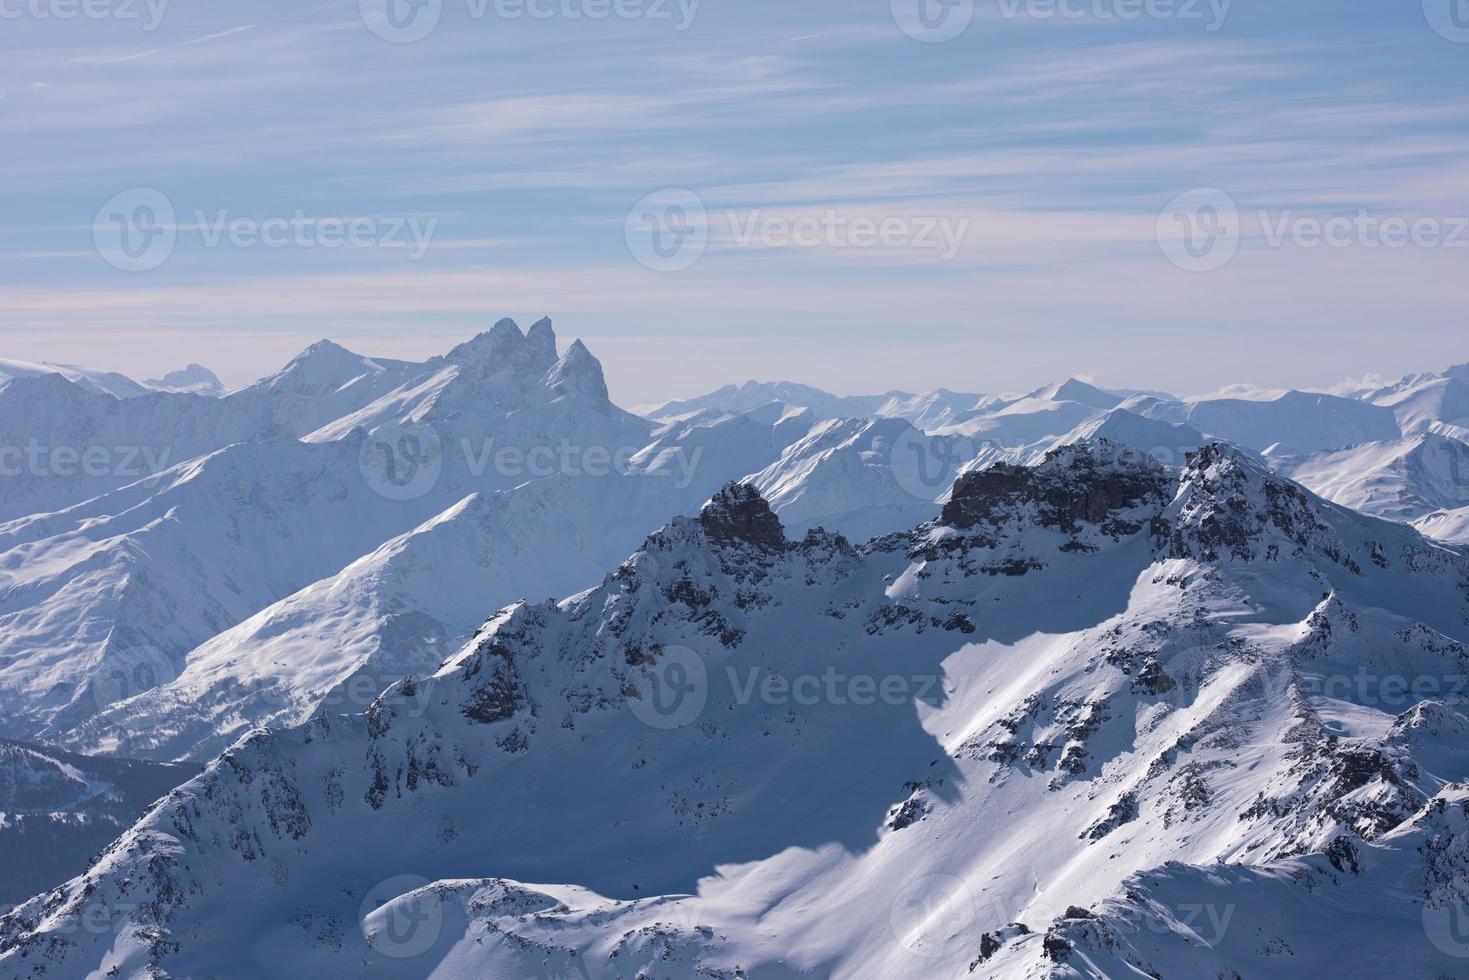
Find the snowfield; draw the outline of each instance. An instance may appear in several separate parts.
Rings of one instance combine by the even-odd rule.
[[[792,383],[743,385],[629,414],[612,403],[597,358],[541,321],[525,332],[510,320],[422,364],[365,357],[323,340],[261,383],[228,393],[199,365],[142,385],[102,371],[0,361],[0,446],[24,464],[0,482],[0,735],[0,855],[13,870],[0,915],[0,977],[797,978],[1456,977],[1469,975],[1461,922],[1469,895],[1469,460],[1460,368],[1351,392],[1194,399],[1108,390],[1075,378],[1026,393],[836,395]],[[57,459],[95,446],[114,464],[69,472]],[[114,459],[128,445],[155,450],[135,474]]]
[[[1426,941],[1419,915],[1453,899],[1462,876],[1460,782],[1469,763],[1454,683],[1469,655],[1469,557],[1399,526],[1322,502],[1242,453],[1208,445],[1180,472],[1102,440],[1059,449],[1036,467],[997,466],[962,477],[937,520],[858,545],[823,531],[792,540],[753,486],[731,483],[694,518],[676,518],[594,589],[561,602],[519,602],[497,613],[437,672],[394,684],[363,713],[321,712],[303,726],[252,733],[158,805],[82,878],[16,909],[0,926],[5,975],[305,976],[327,972],[374,976],[1101,976],[1268,972],[1288,956],[1303,970],[1322,963],[1340,934],[1296,925],[1338,915],[1375,939],[1351,976],[1380,976],[1388,957],[1409,975],[1454,975],[1458,955]],[[1395,673],[1441,679],[1437,691],[1398,692],[1380,682]],[[70,926],[89,915],[117,924],[99,936]]]

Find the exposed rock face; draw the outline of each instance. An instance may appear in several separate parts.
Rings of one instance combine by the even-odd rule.
[[[1464,676],[1469,559],[1407,529],[1346,512],[1219,451],[1175,475],[1097,444],[1056,454],[1030,475],[1003,470],[957,489],[953,518],[856,545],[816,531],[794,544],[753,487],[728,484],[693,518],[675,518],[597,587],[561,602],[507,606],[431,678],[391,686],[363,716],[320,712],[305,727],[258,730],[154,809],[83,876],[0,919],[0,975],[71,977],[119,964],[123,975],[231,975],[254,962],[216,937],[280,932],[267,954],[305,977],[388,965],[373,944],[392,924],[379,915],[354,924],[385,856],[432,883],[387,901],[448,904],[452,929],[418,972],[476,976],[573,975],[609,962],[608,976],[657,976],[784,977],[797,956],[817,975],[919,977],[1277,976],[1331,971],[1321,927],[1341,906],[1377,961],[1409,948],[1402,924],[1457,898],[1464,862],[1468,716],[1454,691],[1397,697],[1358,678]],[[787,896],[761,919],[707,884],[734,867],[751,894]],[[1456,962],[1431,950],[1405,963],[1404,976],[1458,975]],[[76,927],[104,909],[125,909],[119,929],[103,938]],[[268,880],[257,908],[237,897]],[[947,896],[952,915],[929,914]]]
[[[546,377],[546,384],[554,390],[567,393],[579,393],[598,403],[607,402],[609,395],[601,365],[581,341],[577,339],[568,349],[565,355],[551,368]]]
[[[783,526],[759,492],[752,484],[730,483],[705,505],[699,516],[700,523],[711,540],[726,545],[749,544],[773,550],[783,550],[787,545]]]
[[[1160,508],[1170,495],[1172,480],[1167,470],[1144,455],[1104,442],[1067,446],[1051,451],[1040,465],[1033,467],[1002,463],[960,476],[940,517],[943,524],[960,529],[998,523],[1025,504],[1036,506],[1038,524],[1074,533],[1080,521],[1107,527],[1114,512],[1151,502]],[[1133,533],[1138,528],[1117,528],[1120,533]]]
[[[0,739],[0,869],[0,909],[21,901],[84,870],[90,858],[101,851],[143,814],[150,803],[198,773],[195,767],[76,755],[40,746]]]

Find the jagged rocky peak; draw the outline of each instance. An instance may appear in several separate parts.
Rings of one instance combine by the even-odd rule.
[[[190,391],[202,394],[223,394],[225,389],[219,378],[209,369],[197,363],[190,363],[185,368],[167,373],[160,378],[147,380],[145,384],[152,388],[173,391]]]
[[[535,322],[526,334],[527,347],[536,355],[538,360],[554,361],[558,355],[557,339],[551,318],[545,317]]]
[[[1311,546],[1338,561],[1349,561],[1311,496],[1298,485],[1277,475],[1249,456],[1223,443],[1212,443],[1188,455],[1178,495],[1168,515],[1174,526],[1173,551],[1178,557],[1195,556],[1213,560],[1228,557],[1244,561],[1278,556],[1283,550],[1298,553]]]
[[[453,349],[445,359],[474,374],[485,375],[510,369],[516,371],[545,371],[555,364],[557,359],[556,338],[549,319],[543,319],[533,326],[529,334],[524,333],[513,318],[503,318],[488,331],[480,334]]]
[[[1081,521],[1099,525],[1105,523],[1114,512],[1147,504],[1163,507],[1171,496],[1173,482],[1168,470],[1143,453],[1103,439],[1055,448],[1035,467],[1003,462],[959,476],[941,515],[941,523],[962,530],[981,524],[995,524],[1024,505],[1036,505],[1043,525],[1072,529]]]
[[[732,482],[718,492],[702,509],[698,519],[706,535],[719,544],[749,544],[772,549],[783,549],[788,545],[783,526],[759,491],[752,484]]]
[[[546,378],[547,386],[563,392],[586,395],[599,402],[608,401],[609,395],[601,364],[579,339],[571,344],[566,353],[551,369]]]

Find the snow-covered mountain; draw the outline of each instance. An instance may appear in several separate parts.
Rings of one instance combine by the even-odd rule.
[[[1129,399],[1123,406],[1146,417],[1191,426],[1206,435],[1258,452],[1309,453],[1337,450],[1367,442],[1394,440],[1402,434],[1393,410],[1359,400],[1314,392],[1290,391],[1272,399],[1216,398],[1192,402],[1169,402],[1146,396]]]
[[[218,377],[212,371],[196,363],[190,363],[185,368],[167,373],[162,378],[147,380],[143,384],[154,390],[190,393],[208,396],[221,396],[226,393],[226,389]]]
[[[802,439],[789,446],[778,461],[749,477],[793,532],[799,534],[819,526],[860,541],[933,518],[960,468],[972,462],[977,450],[966,441],[927,435],[903,419],[837,419],[819,423]]]
[[[211,756],[250,724],[305,717],[337,682],[368,676],[375,659],[346,643],[338,644],[318,674],[296,672],[257,632],[235,630],[253,617],[302,622],[309,638],[326,635],[313,617],[371,623],[390,618],[399,650],[388,659],[426,670],[435,645],[470,631],[483,610],[526,595],[564,594],[587,586],[671,514],[694,507],[725,481],[767,468],[812,425],[809,415],[743,416],[656,426],[611,405],[598,361],[578,341],[561,354],[549,320],[524,333],[504,320],[491,331],[424,365],[364,359],[331,344],[318,344],[248,394],[262,405],[288,405],[297,431],[343,410],[346,414],[303,434],[239,442],[61,511],[0,524],[0,729],[89,751],[135,751],[148,757]],[[360,582],[361,566],[452,514],[464,546],[417,581],[396,607],[379,579]],[[271,608],[301,592],[358,597],[363,604],[350,610]],[[452,615],[436,576],[455,576],[467,590]],[[156,687],[158,695],[93,725],[92,717]],[[239,396],[187,400],[198,407],[235,405]],[[472,495],[481,499],[465,513],[458,506]],[[285,703],[269,704],[285,682]]]
[[[1448,368],[1444,373],[1410,375],[1393,384],[1357,392],[1356,397],[1393,411],[1404,435],[1415,436],[1429,431],[1462,440],[1469,439],[1469,363]]]
[[[1427,536],[1449,543],[1464,545],[1469,545],[1469,507],[1440,511],[1425,516],[1414,522],[1414,526]]]
[[[152,803],[199,772],[197,767],[162,765],[121,759],[85,757],[35,745],[0,739],[0,868],[0,908],[7,908],[35,894],[57,886],[87,869],[87,862],[136,821]]]
[[[935,429],[951,423],[985,402],[986,396],[953,392],[943,388],[919,394],[897,391],[876,395],[839,396],[805,385],[788,382],[749,382],[739,386],[729,385],[703,396],[634,408],[634,413],[656,420],[682,419],[698,413],[712,411],[731,414],[745,414],[773,404],[788,408],[809,410],[814,418],[821,421],[868,418],[902,419],[923,430]]]
[[[435,674],[395,683],[363,713],[322,712],[302,727],[253,732],[150,812],[81,877],[0,919],[0,976],[249,976],[1044,977],[1302,975],[1349,935],[1371,938],[1338,975],[1394,975],[1458,976],[1464,953],[1429,929],[1462,895],[1466,713],[1455,685],[1469,656],[1469,554],[1317,498],[1245,454],[1210,444],[1176,470],[1102,439],[1058,448],[1036,467],[1000,463],[961,476],[936,520],[862,544],[818,530],[792,540],[753,486],[729,485],[694,518],[676,518],[596,587],[560,602],[524,601],[498,612]]]
[[[1271,459],[1275,468],[1332,501],[1372,515],[1411,522],[1437,511],[1469,507],[1469,444],[1427,431],[1417,436],[1383,442],[1366,443],[1342,450],[1295,458]]]
[[[111,395],[121,400],[141,396],[147,392],[147,388],[121,374],[72,365],[36,363],[0,358],[0,387],[17,378],[31,379],[58,376],[89,391]]]

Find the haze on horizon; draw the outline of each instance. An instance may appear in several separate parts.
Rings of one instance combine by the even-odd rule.
[[[1166,387],[1185,395],[1233,384],[1330,386],[1366,375],[1393,376],[1462,361],[1469,213],[1463,82],[1469,43],[1422,3],[1199,4],[1163,17],[1122,18],[1107,0],[1064,5],[1074,16],[1046,16],[1045,2],[978,2],[952,38],[915,37],[905,3],[630,3],[634,16],[592,18],[579,0],[523,6],[431,0],[437,19],[415,40],[387,21],[385,0],[298,6],[275,0],[219,5],[136,4],[137,18],[40,17],[41,1],[5,7],[0,112],[9,139],[0,248],[0,357],[85,364],[148,378],[197,360],[235,387],[267,374],[322,336],[367,355],[423,360],[504,317],[553,316],[563,338],[583,337],[606,366],[613,397],[626,406],[688,396],[747,379],[790,379],[843,394],[887,390],[1019,391],[1078,374],[1111,388]],[[1229,254],[1179,262],[1166,239],[1181,194],[1217,188],[1236,209]],[[170,244],[157,266],[131,269],[108,250],[109,221],[143,214]],[[698,254],[661,258],[647,216],[694,230]],[[1311,241],[1310,228],[1346,220],[1341,241]],[[1431,233],[1393,242],[1392,222]],[[1192,216],[1214,229],[1210,197]],[[356,226],[361,241],[326,244]]]

